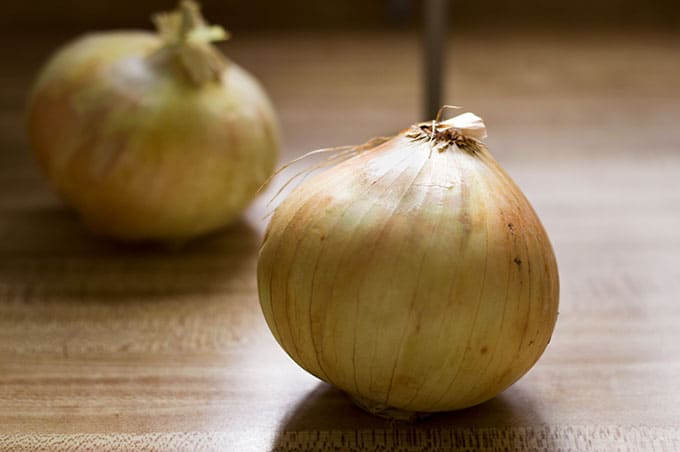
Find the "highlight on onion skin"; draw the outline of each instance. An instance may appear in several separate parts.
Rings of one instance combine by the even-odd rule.
[[[258,266],[259,297],[266,320],[277,341],[300,366],[319,378],[349,393],[360,406],[382,416],[411,419],[418,414],[460,409],[479,404],[499,394],[529,370],[539,358],[549,342],[557,317],[559,287],[556,261],[545,230],[529,202],[480,140],[465,135],[467,129],[455,127],[456,118],[447,122],[418,124],[374,148],[366,149],[298,185],[274,212],[261,249]]]
[[[226,34],[221,28],[206,26],[194,2],[182,2],[179,11],[156,17],[159,33],[128,31],[90,33],[59,49],[41,72],[29,100],[28,127],[32,146],[49,180],[66,201],[78,211],[86,224],[95,232],[122,239],[186,239],[225,226],[239,216],[274,169],[279,147],[278,126],[274,110],[263,89],[253,77],[233,62],[226,60],[210,42],[224,38]]]

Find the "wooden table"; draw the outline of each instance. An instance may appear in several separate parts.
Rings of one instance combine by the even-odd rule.
[[[449,49],[457,66],[448,75],[451,100],[485,117],[490,133],[488,144],[535,205],[553,241],[559,261],[562,285],[560,315],[553,340],[542,359],[522,380],[490,402],[464,411],[438,415],[415,425],[393,423],[364,414],[341,393],[299,369],[276,344],[263,321],[256,293],[255,264],[270,192],[263,195],[234,227],[182,246],[125,246],[95,239],[83,230],[74,215],[50,192],[31,158],[21,124],[21,105],[36,66],[64,36],[3,36],[0,90],[0,450],[8,450],[330,450],[523,450],[680,451],[680,83],[680,40],[677,36],[541,35],[462,35]],[[286,136],[284,160],[321,146],[362,142],[369,137],[393,132],[419,119],[418,42],[412,34],[347,34],[237,37],[223,48],[262,79],[278,106]]]

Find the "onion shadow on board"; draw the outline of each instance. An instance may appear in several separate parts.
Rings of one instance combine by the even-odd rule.
[[[416,450],[439,451],[481,451],[502,450],[523,451],[536,450],[551,451],[559,449],[529,394],[515,385],[489,401],[468,409],[434,414],[426,418],[413,423],[387,420],[370,414],[357,407],[344,392],[325,383],[319,383],[317,387],[301,400],[283,419],[271,449],[278,452],[340,450],[354,451]]]
[[[222,229],[187,241],[170,243],[152,242],[122,242],[95,236],[82,225],[75,213],[64,205],[42,205],[27,209],[4,209],[0,218],[0,283],[6,290],[27,291],[42,298],[67,297],[88,300],[106,299],[119,301],[161,298],[169,296],[208,295],[223,292],[254,278],[260,234],[244,217]]]

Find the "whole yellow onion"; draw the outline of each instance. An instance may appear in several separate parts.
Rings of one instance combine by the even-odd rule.
[[[273,170],[278,152],[278,126],[272,106],[258,82],[244,70],[224,57],[210,42],[228,37],[222,28],[205,24],[195,2],[183,1],[176,12],[160,14],[154,17],[158,33],[126,31],[88,34],[59,50],[42,71],[29,99],[28,120],[31,142],[49,179],[63,197],[79,211],[84,221],[96,232],[124,239],[183,239],[222,227],[238,216]]]
[[[377,414],[398,417],[470,407],[492,398],[525,374],[542,354],[549,341],[556,321],[558,304],[558,275],[555,257],[543,226],[525,196],[489,153],[481,139],[486,136],[483,121],[469,112],[446,121],[420,123],[385,141],[357,148],[351,157],[298,185],[274,212],[261,249],[258,267],[259,295],[265,318],[277,341],[296,362],[312,374],[349,393],[359,405]]]

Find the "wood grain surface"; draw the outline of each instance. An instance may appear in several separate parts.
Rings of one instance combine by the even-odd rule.
[[[452,42],[448,81],[450,102],[463,105],[487,119],[490,149],[524,190],[544,222],[556,250],[562,283],[560,314],[555,335],[543,358],[523,379],[496,398],[475,408],[437,415],[416,424],[395,423],[370,416],[352,405],[345,395],[305,373],[280,350],[265,325],[256,294],[255,265],[270,198],[280,181],[258,199],[235,226],[189,243],[122,245],[96,238],[82,228],[75,215],[52,194],[31,157],[22,126],[22,106],[30,82],[41,61],[66,35],[4,35],[1,49],[0,94],[0,450],[181,450],[286,451],[331,450],[680,451],[680,131],[679,38],[665,35],[464,35]],[[381,34],[237,36],[223,48],[234,59],[257,75],[269,90],[279,110],[285,135],[285,160],[319,147],[363,142],[370,137],[392,133],[419,119],[419,57],[416,36]]]

